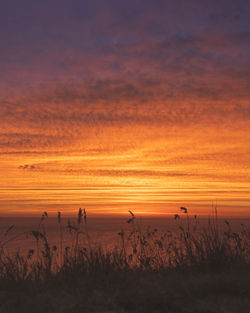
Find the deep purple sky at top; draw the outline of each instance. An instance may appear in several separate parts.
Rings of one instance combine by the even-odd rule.
[[[130,0],[126,1],[66,0],[54,1],[11,0],[0,2],[0,29],[1,47],[0,51],[1,85],[7,83],[10,88],[31,88],[36,86],[82,79],[90,81],[97,79],[109,79],[117,75],[120,77],[129,72],[131,59],[141,59],[140,65],[134,64],[135,77],[146,73],[150,62],[154,73],[160,71],[161,65],[171,71],[183,71],[180,66],[187,58],[193,66],[192,57],[197,58],[197,65],[192,71],[201,72],[205,69],[200,63],[199,58],[218,70],[228,70],[228,75],[246,75],[249,79],[250,21],[249,17],[250,9],[250,2],[245,0],[175,1]],[[186,63],[185,71],[191,70]]]

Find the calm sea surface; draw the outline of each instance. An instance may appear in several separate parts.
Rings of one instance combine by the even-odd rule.
[[[57,219],[48,217],[41,225],[39,218],[0,218],[0,239],[1,245],[3,245],[7,252],[11,254],[19,250],[23,254],[27,254],[28,250],[35,248],[36,244],[35,238],[29,232],[33,230],[41,230],[45,228],[47,236],[51,245],[55,245],[59,246],[60,242],[60,228]],[[120,236],[117,234],[122,230],[128,234],[132,229],[132,225],[127,223],[128,219],[123,217],[117,218],[99,218],[93,217],[87,219],[87,229],[92,246],[97,246],[101,245],[105,248],[120,245]],[[180,221],[176,222],[173,218],[150,218],[142,217],[135,220],[142,230],[153,229],[157,228],[159,232],[176,231],[180,225]],[[68,222],[68,219],[62,219],[61,225],[63,232],[63,246],[71,245],[73,238],[67,226]],[[229,220],[231,227],[234,231],[241,231],[241,224],[243,224],[248,228],[250,228],[250,219],[230,218]],[[80,242],[82,245],[86,245],[86,229],[84,223],[81,227],[82,233],[80,236]],[[218,223],[220,230],[223,231],[228,227],[225,222],[225,218],[219,218]],[[207,218],[199,218],[197,224],[200,229],[209,223]],[[193,217],[190,217],[191,230],[196,222]],[[6,230],[12,225],[15,227],[6,235]],[[77,225],[76,219],[71,218],[71,225]],[[181,219],[181,223],[186,226],[186,220],[185,217]]]

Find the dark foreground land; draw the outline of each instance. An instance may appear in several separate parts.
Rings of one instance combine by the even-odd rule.
[[[179,222],[178,232],[159,233],[157,229],[142,231],[132,212],[128,222],[131,227],[131,233],[125,234],[122,230],[119,234],[119,245],[108,251],[104,250],[100,247],[92,247],[88,233],[86,213],[80,210],[75,223],[69,222],[67,227],[72,240],[72,247],[63,247],[63,242],[59,243],[58,247],[49,245],[46,235],[46,230],[43,223],[47,216],[43,215],[39,228],[30,232],[38,246],[36,251],[30,250],[27,256],[22,256],[17,253],[12,256],[7,255],[4,248],[7,241],[2,238],[0,260],[0,313],[78,313],[82,312],[119,313],[125,312],[152,313],[168,312],[185,313],[245,313],[250,312],[250,232],[242,224],[242,230],[236,233],[232,230],[230,224],[226,220],[227,230],[222,232],[218,228],[215,214],[206,227],[199,229],[196,216],[193,220],[184,209],[184,222]],[[80,244],[81,235],[85,237],[85,245]],[[60,226],[62,216],[58,215],[58,222]],[[175,221],[181,218],[176,214]],[[11,229],[6,231],[6,238]],[[65,231],[60,228],[61,234]]]
[[[103,312],[140,312],[145,313],[162,312],[227,313],[225,312],[240,313],[250,312],[250,268],[229,271],[211,272],[207,273],[185,272],[168,273],[160,272],[156,273],[147,271],[135,272],[124,272],[90,275],[73,275],[66,278],[59,276],[49,280],[40,282],[29,281],[9,282],[11,281],[1,282],[0,303],[0,313],[29,312],[36,313],[55,312],[60,313]]]

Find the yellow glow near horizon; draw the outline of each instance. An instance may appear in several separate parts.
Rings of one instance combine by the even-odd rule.
[[[0,195],[2,214],[37,214],[44,210],[55,212],[60,209],[69,214],[79,207],[86,207],[93,214],[122,214],[132,207],[140,214],[173,214],[181,204],[188,206],[194,213],[207,214],[211,208],[211,203],[217,201],[222,215],[249,215],[249,193],[247,147],[248,138],[241,138],[241,131],[231,133],[232,137],[224,134],[219,134],[212,129],[204,141],[204,135],[191,128],[183,135],[177,130],[165,139],[167,130],[162,130],[161,136],[157,136],[158,127],[154,127],[149,138],[142,135],[141,130],[131,138],[131,130],[123,137],[112,134],[104,132],[103,139],[103,144],[100,150],[99,142],[92,138],[91,147],[85,145],[85,151],[70,151],[70,147],[66,147],[69,151],[58,153],[48,151],[42,154],[30,153],[12,154],[0,156],[2,174],[0,180],[1,184]],[[110,143],[117,141],[119,137],[118,146],[110,148]],[[80,142],[78,137],[75,146]],[[124,143],[128,143],[124,149]]]

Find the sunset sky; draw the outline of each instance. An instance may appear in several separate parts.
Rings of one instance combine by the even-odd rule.
[[[0,3],[0,216],[16,214],[28,215],[61,211],[68,214],[81,207],[94,214],[126,213],[129,208],[140,214],[172,214],[178,212],[180,206],[187,206],[194,214],[208,214],[213,203],[217,202],[220,215],[250,216],[250,1],[244,0],[155,0],[83,0],[7,0]]]

